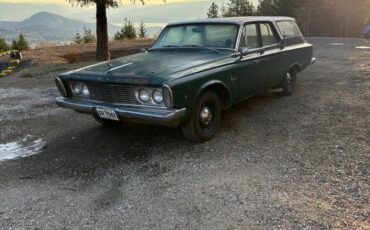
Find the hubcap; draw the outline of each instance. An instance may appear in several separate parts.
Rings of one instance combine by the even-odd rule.
[[[292,82],[292,78],[290,73],[287,73],[286,77],[286,81],[289,86]]]
[[[212,113],[210,109],[211,108],[205,107],[203,107],[200,113],[200,120],[203,125],[209,125],[212,119]]]

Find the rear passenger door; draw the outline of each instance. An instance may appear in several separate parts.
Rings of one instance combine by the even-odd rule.
[[[275,28],[271,22],[259,22],[259,28],[262,42],[262,46],[264,50],[263,58],[262,56],[264,67],[263,89],[270,89],[278,86],[282,83],[283,72],[285,68],[283,66],[284,60],[280,55],[281,47],[279,43],[280,39],[277,32]]]

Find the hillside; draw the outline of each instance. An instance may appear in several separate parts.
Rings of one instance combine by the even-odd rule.
[[[59,43],[64,42],[71,41],[76,32],[82,32],[85,28],[89,28],[95,31],[95,24],[82,21],[78,20],[73,20],[59,15],[46,12],[39,12],[24,20],[19,22],[11,21],[0,21],[0,36],[5,38],[9,43],[13,38],[18,37],[19,33],[23,33],[30,42],[34,44],[45,42]],[[113,25],[109,25],[109,30],[112,35],[116,31],[120,28]]]

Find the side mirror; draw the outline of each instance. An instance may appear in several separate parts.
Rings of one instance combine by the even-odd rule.
[[[231,57],[235,58],[237,57],[241,59],[242,59],[242,57],[248,54],[249,49],[245,48],[240,48],[239,47],[238,52],[231,54]]]
[[[245,56],[245,55],[249,54],[249,49],[247,48],[240,48],[239,51],[241,55],[241,56]]]
[[[143,47],[139,48],[139,53],[143,53],[146,52],[145,48],[141,48]]]
[[[279,45],[281,49],[284,49],[286,46],[286,40],[285,39],[281,39],[279,42]]]

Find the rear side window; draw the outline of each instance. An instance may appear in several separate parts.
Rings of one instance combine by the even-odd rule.
[[[253,49],[260,47],[259,40],[258,32],[257,28],[257,24],[248,24],[244,26],[242,36],[240,43],[240,47],[244,48]]]
[[[260,27],[262,42],[263,46],[267,46],[272,45],[278,43],[278,39],[272,27],[269,23],[262,23],[261,22]]]
[[[301,36],[301,32],[300,32],[299,28],[295,22],[291,21],[281,21],[276,23],[281,33],[284,38],[288,37]]]

